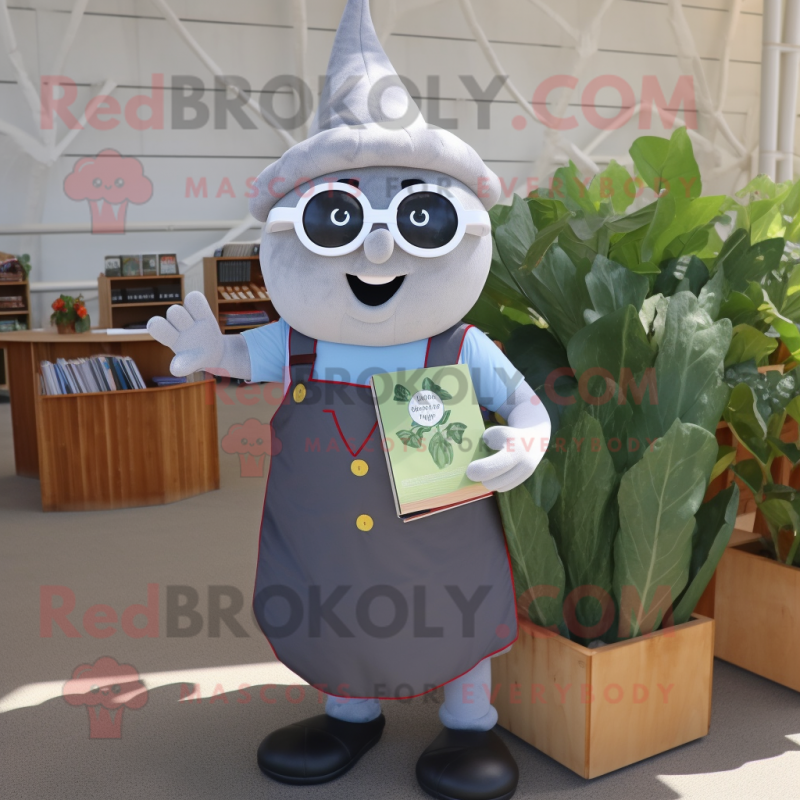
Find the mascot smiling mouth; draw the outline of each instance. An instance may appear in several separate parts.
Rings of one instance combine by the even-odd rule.
[[[406,276],[401,275],[383,283],[376,283],[368,282],[358,276],[347,274],[347,281],[354,295],[360,302],[368,306],[375,307],[383,305],[393,297],[403,283]]]

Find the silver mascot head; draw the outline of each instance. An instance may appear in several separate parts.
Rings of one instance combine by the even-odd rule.
[[[367,0],[348,0],[334,43],[324,91],[308,139],[293,147],[261,173],[256,183],[259,194],[250,201],[251,214],[264,223],[260,260],[265,281],[276,309],[291,327],[313,338],[343,344],[382,346],[400,344],[434,336],[458,322],[476,302],[490,270],[492,250],[488,212],[500,197],[500,181],[470,146],[448,131],[428,126],[383,50],[374,29]]]

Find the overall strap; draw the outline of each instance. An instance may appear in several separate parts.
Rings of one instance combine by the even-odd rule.
[[[289,366],[292,384],[305,383],[311,379],[316,358],[316,351],[317,341],[293,329],[289,330]]]
[[[431,338],[429,342],[425,365],[427,367],[437,367],[455,365],[458,361],[467,331],[472,326],[460,321],[448,330]]]

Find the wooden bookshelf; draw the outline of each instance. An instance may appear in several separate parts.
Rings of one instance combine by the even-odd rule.
[[[100,312],[99,327],[103,329],[116,328],[123,328],[128,325],[145,323],[155,315],[166,316],[166,311],[170,305],[181,304],[185,295],[184,286],[184,275],[107,277],[102,273],[98,279],[98,288]],[[124,296],[124,289],[139,289],[145,286],[153,286],[157,294],[153,301],[139,302],[127,302]],[[180,289],[180,299],[165,301],[158,298],[158,291],[160,287]],[[123,290],[123,299],[119,302],[112,302],[112,290]]]
[[[248,311],[264,310],[268,315],[271,322],[280,319],[268,295],[261,270],[259,256],[250,256],[205,258],[203,263],[204,267],[204,293],[223,333],[238,333],[244,330],[259,327],[267,323],[260,323],[253,325],[226,325],[224,319],[225,311]],[[220,266],[226,262],[240,262],[249,264],[249,275],[247,280],[233,281],[220,281]],[[237,286],[252,293],[254,298],[233,298],[232,293]],[[230,294],[232,299],[227,299],[222,296],[221,291]]]
[[[219,465],[215,381],[203,380],[174,386],[76,395],[43,396],[40,391],[39,364],[42,360],[81,358],[102,353],[132,357],[148,386],[155,376],[168,375],[172,352],[145,333],[110,335],[95,333],[64,335],[36,331],[0,334],[0,346],[8,348],[13,439],[17,474],[40,479],[43,511],[65,511],[108,509],[170,503],[219,488]]]
[[[0,308],[0,321],[15,320],[23,324],[27,330],[31,330],[32,324],[29,281],[25,280],[17,281],[0,281],[0,299],[13,296],[18,296],[23,298],[24,307],[11,309]],[[8,391],[8,383],[5,351],[0,346],[0,389],[5,395]]]

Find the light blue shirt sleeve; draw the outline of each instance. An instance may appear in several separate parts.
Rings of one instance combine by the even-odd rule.
[[[276,322],[261,327],[248,330],[243,333],[248,348],[251,364],[251,381],[255,383],[260,382],[283,382],[287,360],[287,354],[289,327],[285,320],[281,319]]]
[[[524,377],[513,365],[492,340],[477,328],[471,327],[466,334],[461,353],[460,363],[468,365],[479,404],[493,412],[498,410],[507,400],[512,393],[523,381]]]

